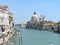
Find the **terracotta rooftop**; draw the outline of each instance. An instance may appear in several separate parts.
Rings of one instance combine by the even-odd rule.
[[[0,8],[5,9],[7,9],[9,7],[5,5],[4,6],[0,6]]]

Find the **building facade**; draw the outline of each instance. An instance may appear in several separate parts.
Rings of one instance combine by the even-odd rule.
[[[12,31],[11,27],[13,27],[13,22],[14,24],[13,18],[12,14],[13,15],[10,11],[9,13],[8,6],[2,5],[4,6],[0,6],[0,43],[2,43],[4,39],[4,37],[8,37],[8,31],[9,33],[11,29]],[[3,37],[3,35],[4,35],[4,36]]]
[[[57,24],[56,22],[54,29],[55,28],[54,32],[60,33],[60,20]]]

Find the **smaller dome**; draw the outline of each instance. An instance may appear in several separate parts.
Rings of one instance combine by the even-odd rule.
[[[40,21],[44,21],[45,20],[45,16],[43,15],[41,15],[39,19]]]
[[[40,18],[42,19],[43,18],[44,20],[45,16],[43,15],[42,14]]]

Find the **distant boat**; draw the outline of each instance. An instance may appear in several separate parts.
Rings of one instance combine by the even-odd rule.
[[[60,34],[60,31],[53,31],[56,33]]]
[[[48,43],[48,45],[54,45],[52,43]]]
[[[21,32],[17,32],[15,33],[21,35]]]
[[[13,43],[9,43],[9,45],[13,45]]]

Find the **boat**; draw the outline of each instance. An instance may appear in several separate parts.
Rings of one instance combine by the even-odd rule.
[[[21,32],[16,32],[16,34],[21,35]]]
[[[54,45],[52,43],[48,43],[48,45]]]
[[[9,43],[9,45],[13,45],[13,43]]]

